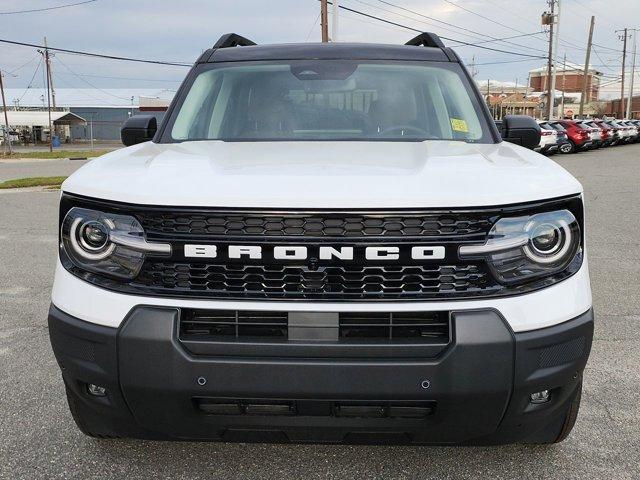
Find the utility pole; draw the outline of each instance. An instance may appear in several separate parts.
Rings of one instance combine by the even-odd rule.
[[[329,42],[328,27],[328,4],[327,0],[321,0],[321,26],[322,42],[325,43]]]
[[[595,16],[591,16],[591,20],[590,25],[588,41],[584,69],[583,78],[583,82],[581,98],[579,109],[579,117],[583,119],[584,105],[586,100],[587,92],[587,84],[589,68],[590,57],[592,45],[593,32],[594,28],[595,20]]]
[[[546,86],[547,84],[547,108],[546,117],[549,121],[553,115],[554,94],[552,90],[552,82],[551,80],[553,68],[554,44],[554,25],[556,21],[555,10],[556,0],[547,0],[550,7],[550,13],[545,12],[543,15],[542,20],[543,25],[549,25],[549,45],[548,50],[547,73]]]
[[[623,42],[622,70],[621,81],[621,88],[620,111],[620,117],[624,116],[625,108],[625,83],[626,53],[627,49],[628,29],[624,28],[623,30],[617,30],[616,33],[623,32],[623,36],[619,37]]]
[[[10,156],[12,152],[10,129],[8,118],[7,109],[5,98],[3,81],[2,77],[3,77],[1,70],[0,72],[0,90],[2,101],[4,115],[5,125],[4,137],[5,143],[5,150],[7,147]]]
[[[468,70],[472,78],[474,80],[478,73],[478,69],[476,68],[476,64],[475,55],[473,55],[471,61],[468,66]]]
[[[492,107],[490,99],[490,80],[488,77],[487,81],[486,100],[487,106],[491,112],[493,117],[495,118],[495,114]]]
[[[564,118],[565,100],[566,77],[566,52],[563,57],[563,65],[562,86],[562,90],[561,105],[560,109],[559,118]]]
[[[331,33],[332,31],[331,38],[332,42],[338,42],[339,13],[339,0],[333,0],[332,5],[332,28]]]
[[[550,90],[550,100],[551,108],[550,110],[551,114],[548,120],[550,120],[554,110],[555,102],[556,87],[557,63],[555,60],[558,50],[558,45],[560,30],[561,1],[562,0],[555,0],[557,3],[557,13],[555,16],[553,25],[555,26],[554,30],[553,39],[553,57]]]
[[[48,58],[48,67],[47,71],[49,86],[50,84],[51,96],[51,104],[53,109],[55,110],[57,105],[56,104],[56,95],[53,80],[51,61],[51,58],[55,56],[55,54],[49,51]],[[45,39],[45,49],[47,45],[46,38]]]
[[[44,38],[45,52],[44,50],[45,59],[47,87],[47,106],[48,112],[49,134],[49,149],[51,153],[53,150],[53,136],[51,116],[51,112],[50,77],[50,65],[49,50],[48,52],[46,37]]]
[[[633,50],[632,63],[630,83],[629,92],[629,98],[627,104],[626,118],[629,119],[631,118],[632,110],[633,96],[635,73],[636,58],[637,44],[637,35],[638,29],[633,29]]]
[[[527,115],[529,110],[526,104],[527,102],[529,85],[530,85],[531,76],[530,71],[527,78],[527,82],[525,86],[525,90],[523,98],[523,110],[525,115]],[[532,114],[536,113],[532,111]]]

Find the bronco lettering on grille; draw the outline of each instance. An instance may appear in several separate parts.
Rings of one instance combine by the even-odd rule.
[[[330,246],[318,246],[318,258],[324,260],[332,260],[353,261],[356,256],[354,252],[356,248],[362,249],[361,257],[368,261],[395,261],[400,259],[401,249],[408,249],[412,260],[441,260],[445,258],[445,246],[401,246],[365,246],[361,247],[343,246],[338,247]],[[228,259],[263,259],[264,248],[256,245],[230,245],[220,248],[215,245],[190,245],[184,245],[184,256],[188,258],[217,258],[222,250]],[[275,260],[305,260],[309,258],[308,246],[298,245],[288,245],[286,246],[275,246],[268,250],[268,255]]]

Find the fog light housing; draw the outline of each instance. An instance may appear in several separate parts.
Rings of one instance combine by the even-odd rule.
[[[532,393],[530,396],[530,403],[535,404],[540,404],[547,403],[550,399],[550,391],[548,390],[543,390],[543,391]]]
[[[102,397],[106,396],[106,388],[104,387],[93,384],[87,384],[87,390],[90,395],[98,397]]]

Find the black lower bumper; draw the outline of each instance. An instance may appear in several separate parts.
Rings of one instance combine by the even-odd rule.
[[[447,349],[434,358],[291,358],[217,355],[201,347],[198,355],[188,352],[177,336],[179,309],[144,307],[135,308],[118,330],[80,321],[51,306],[49,317],[51,342],[68,388],[83,412],[89,412],[86,429],[99,434],[164,439],[374,443],[506,443],[535,440],[542,429],[561,428],[567,407],[576,393],[590,350],[593,331],[593,311],[557,326],[514,335],[500,315],[492,310],[452,313],[454,339]],[[550,401],[543,404],[530,404],[531,393],[550,389]],[[106,388],[106,396],[90,395],[88,383]]]

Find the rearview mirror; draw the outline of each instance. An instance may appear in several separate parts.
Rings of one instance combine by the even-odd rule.
[[[152,140],[157,130],[157,121],[155,117],[151,115],[135,115],[137,116],[132,116],[125,121],[121,129],[121,138],[122,142],[125,146],[129,146]]]
[[[541,129],[536,120],[531,117],[524,115],[509,115],[504,117],[501,127],[501,133],[503,140],[512,143],[517,144],[529,149],[533,149],[539,145],[541,137]]]

